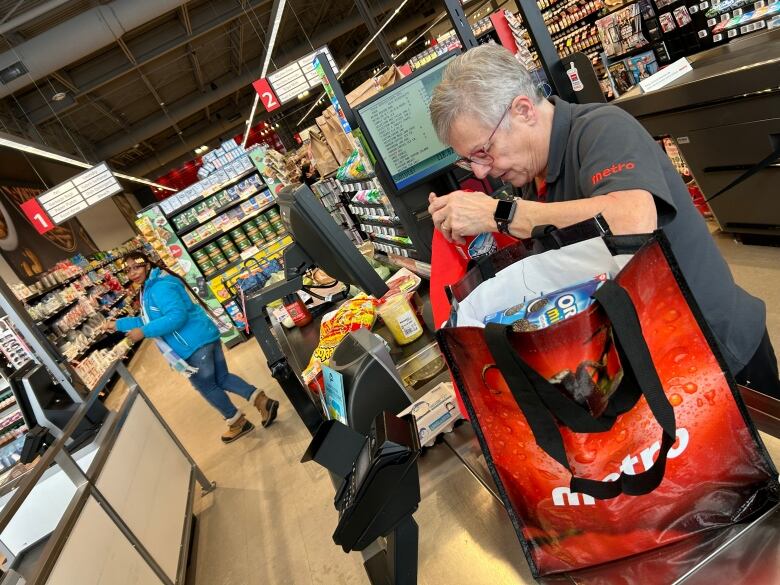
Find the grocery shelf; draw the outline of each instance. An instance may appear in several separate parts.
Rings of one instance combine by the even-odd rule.
[[[33,294],[20,300],[25,303],[30,304],[31,302],[40,298],[51,292],[85,276],[91,272],[98,270],[111,263],[117,260],[118,258],[106,260],[95,267],[91,266],[87,269],[82,269],[83,271],[76,275],[69,277],[61,282]],[[94,286],[95,283],[93,283],[87,286]]]
[[[246,171],[230,179],[206,195],[202,195],[199,197],[172,211],[168,214],[163,212],[166,218],[171,218],[190,208],[226,188],[246,177],[259,172],[255,167]]]
[[[9,404],[1,409],[0,410],[0,417],[1,417],[13,410],[18,409],[18,405],[15,399]]]
[[[47,316],[41,319],[34,322],[38,325],[49,322],[66,313],[68,309],[72,308],[81,299],[78,296],[77,298],[69,302],[55,310],[54,312]]]
[[[4,419],[0,421],[0,437],[4,435],[3,431],[19,423],[24,423],[24,418],[20,417],[12,421],[8,422]],[[11,418],[10,417],[5,418]]]
[[[94,338],[90,342],[86,347],[76,354],[73,358],[69,359],[70,362],[75,362],[80,360],[91,352],[99,344],[106,340],[107,338],[119,335],[123,335],[124,333],[117,331],[102,332],[100,335]]]
[[[275,244],[282,242],[289,234],[286,231],[285,233],[278,235],[278,237],[270,241],[265,243],[261,246],[257,247],[257,251],[249,258],[242,258],[232,262],[222,269],[215,272],[209,279],[209,280],[221,275],[233,268],[247,261],[255,255]]]
[[[196,222],[188,226],[176,231],[176,235],[180,237],[196,229],[201,226],[207,221],[212,219],[218,216],[241,203],[246,201],[253,196],[263,191],[268,189],[265,185],[259,189],[246,193],[234,201],[232,201],[214,210],[214,212],[208,217],[204,217],[200,222]]]
[[[239,227],[249,220],[277,205],[277,201],[275,200],[242,218],[239,222],[226,229],[224,228],[201,241],[187,248],[190,253],[194,252],[208,244],[225,235],[229,232]]]

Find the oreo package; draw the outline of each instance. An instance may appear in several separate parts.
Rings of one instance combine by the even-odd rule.
[[[597,275],[594,279],[578,283],[513,306],[505,310],[484,317],[484,324],[495,323],[505,325],[513,325],[514,331],[532,331],[542,329],[584,311],[594,302],[593,295],[608,278],[608,273]]]

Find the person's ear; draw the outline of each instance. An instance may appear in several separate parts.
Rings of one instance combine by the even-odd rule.
[[[532,125],[536,122],[537,112],[535,105],[531,99],[526,96],[520,95],[514,98],[511,105],[511,114],[513,119],[517,120],[526,125]]]

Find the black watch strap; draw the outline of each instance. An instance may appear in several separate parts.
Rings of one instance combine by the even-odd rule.
[[[498,232],[509,234],[509,227],[514,217],[516,209],[516,200],[513,199],[509,201],[499,200],[494,216],[494,220],[496,221]]]

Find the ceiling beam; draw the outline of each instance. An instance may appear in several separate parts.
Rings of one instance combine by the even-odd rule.
[[[208,90],[203,94],[185,98],[174,104],[166,104],[165,115],[153,116],[130,128],[130,134],[110,137],[96,145],[96,150],[101,154],[101,158],[109,158],[128,148],[139,141],[163,132],[172,125],[202,110],[207,106],[227,97],[235,92],[248,86],[255,80],[262,61],[259,57],[246,65],[244,75],[236,76],[229,72],[213,82],[216,89]],[[312,42],[316,48],[338,37],[364,25],[363,21],[357,13],[337,20],[312,37]],[[275,59],[276,63],[286,64],[311,52],[309,43],[302,43],[279,53]],[[374,7],[375,13],[382,13],[398,5],[396,0],[382,0]]]
[[[86,82],[82,82],[73,96],[74,101],[49,103],[45,102],[29,108],[28,116],[37,124],[52,118],[55,114],[59,115],[77,106],[75,100],[87,93],[91,93],[123,76],[132,72],[138,67],[143,67],[171,52],[184,46],[211,32],[268,4],[272,0],[245,0],[246,7],[238,6],[231,7],[213,17],[200,23],[192,24],[192,33],[188,34],[184,31],[153,50],[138,56],[136,61],[137,65],[125,64],[119,66]],[[227,4],[219,1],[218,6]]]

